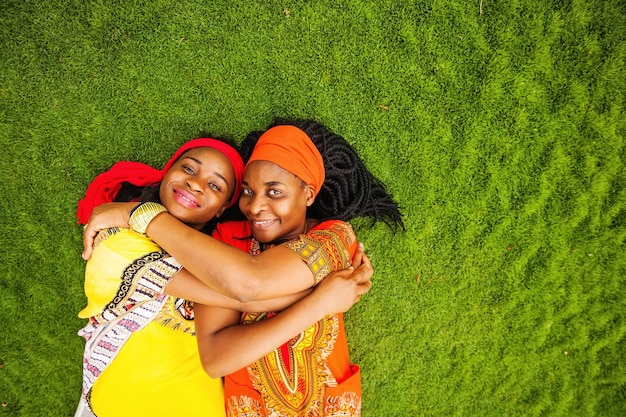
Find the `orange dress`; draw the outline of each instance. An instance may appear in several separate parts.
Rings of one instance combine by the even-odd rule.
[[[224,378],[225,403],[227,415],[231,417],[277,416],[361,416],[361,388],[359,367],[350,363],[342,313],[327,316],[269,354],[250,365]],[[340,221],[325,221],[298,239],[283,244],[306,262],[318,282],[331,272],[348,267],[356,248],[356,238],[350,224]],[[248,222],[230,222],[218,226],[215,237],[256,256],[261,250],[259,243],[252,238]],[[250,323],[271,317],[276,313],[242,313],[242,323]]]

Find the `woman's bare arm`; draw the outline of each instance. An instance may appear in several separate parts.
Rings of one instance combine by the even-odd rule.
[[[244,303],[215,291],[199,280],[186,270],[182,268],[172,279],[165,289],[166,294],[203,304],[229,309],[251,312],[280,311],[288,307],[311,293],[313,289],[308,289],[297,293],[275,298]]]
[[[161,213],[147,227],[147,235],[166,251],[173,256],[189,271],[204,283],[222,293],[243,302],[265,299],[296,293],[312,287],[314,283],[314,278],[310,269],[298,256],[285,247],[277,246],[267,250],[258,256],[254,256],[225,244],[192,228],[187,226],[167,213]]]
[[[219,292],[242,302],[267,299],[301,292],[314,284],[314,278],[308,266],[296,255],[285,247],[277,246],[266,251],[258,256],[254,256],[229,246],[182,223],[167,213],[161,213],[147,227],[147,234],[167,252],[174,256],[182,265],[202,282]],[[129,211],[135,203],[111,203],[96,207],[84,232],[85,259],[90,256],[93,240],[98,231],[106,227],[121,226],[128,226]]]
[[[347,311],[365,293],[371,288],[370,278],[373,272],[369,263],[365,264],[353,272],[349,270],[339,271],[325,279],[311,294],[275,316],[258,322],[243,325],[239,324],[241,312],[235,310],[197,304],[194,310],[198,343],[202,363],[205,370],[209,375],[215,378],[231,373],[259,359],[327,315]]]
[[[252,301],[243,303],[211,289],[185,269],[181,269],[172,279],[165,289],[166,294],[203,304],[234,310],[250,312],[281,311],[310,294],[313,290],[309,289],[293,294],[266,300]],[[369,281],[374,273],[368,257],[364,254],[363,246],[359,244],[359,248],[353,259],[353,266],[345,270],[333,272],[326,279],[336,276],[343,276],[346,270],[349,274],[357,268],[357,272],[353,273],[352,278],[357,280],[359,284]]]

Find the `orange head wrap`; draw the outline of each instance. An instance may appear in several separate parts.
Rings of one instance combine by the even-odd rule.
[[[323,184],[325,177],[325,172],[323,159],[319,151],[306,133],[297,127],[289,125],[281,125],[269,129],[261,135],[253,151],[248,163],[258,160],[268,161],[276,164],[297,176],[304,182],[313,186],[316,196]]]

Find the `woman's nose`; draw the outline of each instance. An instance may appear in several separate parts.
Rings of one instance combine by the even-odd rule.
[[[248,206],[248,210],[253,214],[257,214],[263,211],[266,206],[263,196],[253,195],[249,200]]]
[[[198,193],[202,193],[202,187],[200,186],[200,182],[193,178],[189,178],[191,179],[187,179],[186,184],[189,187],[190,191]]]

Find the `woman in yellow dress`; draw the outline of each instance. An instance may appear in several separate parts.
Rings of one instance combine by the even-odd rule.
[[[90,320],[79,334],[87,339],[83,363],[83,394],[77,415],[120,416],[185,414],[215,416],[224,416],[222,380],[208,377],[201,367],[195,335],[192,304],[181,296],[200,302],[206,291],[195,291],[190,276],[186,285],[170,286],[171,278],[180,268],[161,248],[146,237],[124,228],[109,228],[100,233],[93,254],[86,267],[85,286],[88,303],[78,316]],[[208,138],[200,138],[188,142],[179,149],[161,171],[137,162],[120,162],[94,180],[79,205],[79,222],[85,223],[95,205],[115,198],[127,199],[134,196],[128,190],[141,190],[144,199],[160,201],[180,220],[198,230],[206,228],[209,221],[219,216],[238,199],[244,164],[236,149],[221,141]]]

